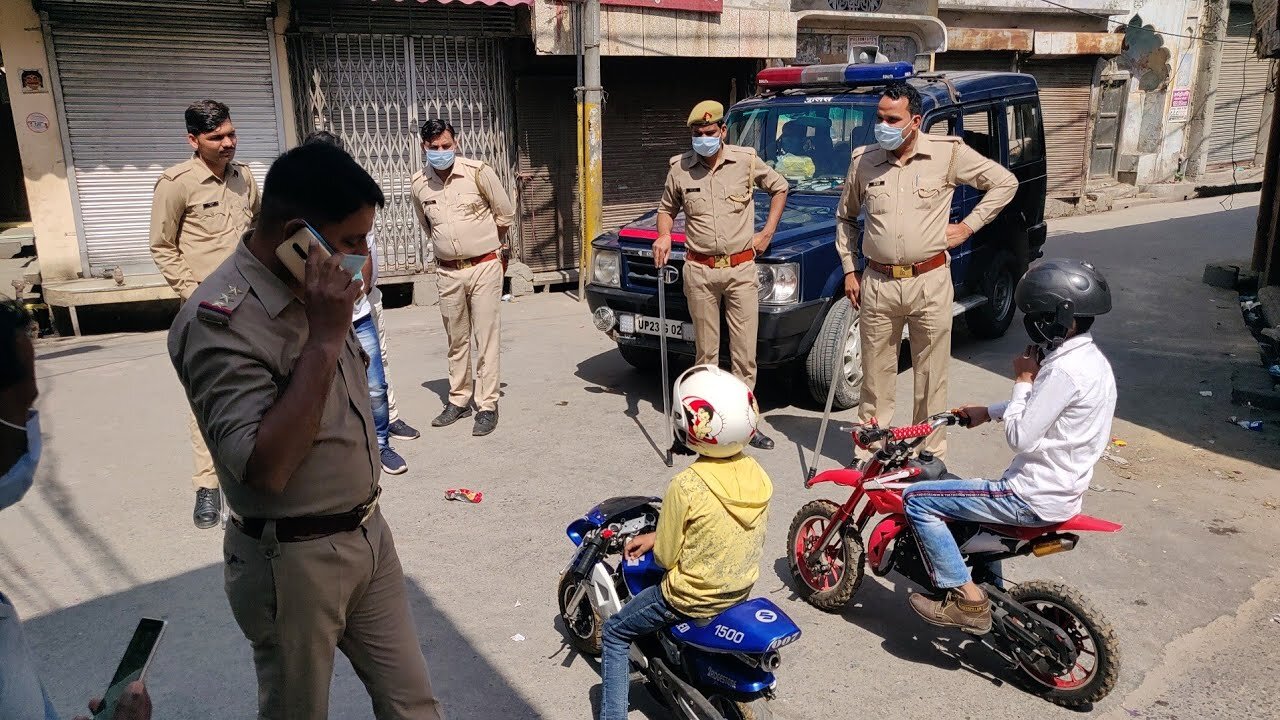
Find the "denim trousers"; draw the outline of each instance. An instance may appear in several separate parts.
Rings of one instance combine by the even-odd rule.
[[[378,444],[381,449],[389,446],[389,415],[388,392],[375,318],[370,314],[355,321],[354,326],[357,337],[364,351],[370,358],[367,370],[368,385]]]
[[[1031,527],[1049,524],[1039,519],[1027,504],[1017,496],[1007,482],[976,479],[915,482],[903,492],[904,511],[922,547],[924,561],[936,586],[940,589],[957,588],[970,580],[970,571],[948,526],[947,521],[966,521]]]
[[[605,622],[602,635],[602,696],[599,720],[626,720],[628,714],[630,665],[629,658],[631,643],[635,638],[652,634],[688,618],[670,607],[662,593],[660,585],[654,585],[639,593],[617,613]]]

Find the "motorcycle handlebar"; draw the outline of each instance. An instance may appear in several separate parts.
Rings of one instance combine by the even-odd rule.
[[[866,428],[854,430],[855,441],[861,446],[865,448],[874,443],[885,440],[900,441],[913,439],[926,438],[936,430],[942,427],[955,424],[967,427],[970,423],[966,416],[950,413],[942,413],[931,417],[928,421],[916,425],[891,428]]]

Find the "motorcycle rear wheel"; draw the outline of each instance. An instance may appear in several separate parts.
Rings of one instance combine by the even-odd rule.
[[[568,604],[577,590],[578,586],[569,573],[564,573],[558,586],[557,593],[561,619],[564,623],[570,643],[578,652],[591,657],[599,657],[602,652],[602,639],[603,619],[588,597],[584,597],[572,622],[565,617]],[[580,582],[589,582],[584,579]]]
[[[796,583],[798,594],[811,605],[826,611],[838,611],[846,606],[861,583],[865,573],[865,553],[862,540],[856,532],[847,532],[832,540],[824,554],[826,570],[810,568],[804,557],[817,542],[839,509],[838,505],[828,500],[817,500],[806,504],[797,513],[790,526],[787,543],[789,568]]]
[[[1117,682],[1120,662],[1118,641],[1112,626],[1079,592],[1063,584],[1044,581],[1021,583],[1007,592],[1013,599],[1063,629],[1069,636],[1079,652],[1076,665],[1067,673],[1056,676],[1019,658],[1019,666],[1028,681],[1030,691],[1058,705],[1071,708],[1087,707],[1107,696]]]
[[[727,720],[774,720],[775,716],[771,709],[769,699],[760,696],[748,702],[739,701],[722,695],[711,695],[707,699],[715,709]]]

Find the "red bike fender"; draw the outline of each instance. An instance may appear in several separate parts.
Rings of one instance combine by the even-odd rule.
[[[850,487],[857,487],[863,479],[861,472],[853,469],[834,469],[820,473],[810,480],[806,481],[805,487],[810,488],[818,484],[829,482],[839,485]]]
[[[907,525],[906,519],[901,516],[891,516],[883,519],[875,527],[870,536],[867,552],[869,564],[875,569],[880,570],[884,555],[891,541],[895,539]]]

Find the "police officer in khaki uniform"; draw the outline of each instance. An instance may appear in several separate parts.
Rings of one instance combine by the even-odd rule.
[[[964,144],[960,137],[927,135],[921,131],[922,101],[916,88],[903,83],[888,86],[878,103],[876,133],[877,145],[858,148],[854,153],[837,212],[837,248],[845,273],[846,294],[859,312],[863,378],[859,413],[862,422],[874,417],[887,425],[894,416],[899,347],[904,324],[908,327],[914,374],[914,423],[947,408],[947,375],[951,349],[953,290],[948,253],[990,222],[1014,197],[1019,182],[1011,172]],[[961,223],[949,224],[953,192],[958,183],[984,190],[985,196]],[[946,448],[944,431],[937,431],[925,447],[941,457]],[[860,254],[855,220],[864,209],[866,216]],[[858,255],[865,259],[865,272]]]
[[[437,119],[425,122],[421,129],[422,144],[428,167],[412,176],[412,188],[418,221],[430,238],[436,262],[439,303],[448,341],[449,398],[442,413],[431,422],[433,427],[444,427],[470,415],[473,399],[477,410],[472,435],[486,436],[497,427],[500,390],[500,303],[506,259],[506,237],[514,218],[514,204],[492,168],[482,162],[457,155],[457,135],[452,125]],[[473,380],[471,352],[472,335],[477,343],[478,356]]]
[[[439,720],[443,713],[433,693],[408,602],[405,580],[390,530],[378,507],[380,463],[362,350],[352,331],[351,312],[362,286],[340,263],[341,254],[367,254],[366,238],[384,198],[376,182],[347,154],[331,145],[316,144],[297,147],[278,158],[267,175],[260,220],[225,263],[207,277],[180,311],[169,334],[170,355],[208,444],[233,513],[224,537],[225,587],[233,615],[252,647],[259,686],[259,717],[263,720],[325,720],[336,648],[347,656],[372,697],[374,714],[380,720]],[[314,240],[300,282],[277,256],[278,247],[308,223],[339,253],[323,260]]]
[[[720,345],[721,302],[723,298],[733,372],[751,388],[755,388],[758,320],[758,283],[754,259],[767,250],[783,211],[789,186],[786,179],[763,162],[752,148],[726,144],[723,104],[706,100],[693,108],[687,123],[691,129],[693,149],[672,158],[657,216],[659,236],[652,245],[657,266],[665,265],[670,256],[674,219],[682,211],[685,216],[685,260],[683,286],[694,327],[697,364],[718,364]],[[755,232],[755,209],[753,191],[757,186],[771,194],[770,210],[763,230]],[[750,442],[753,447],[770,450],[775,444],[760,429]]]
[[[151,215],[150,244],[153,260],[176,293],[186,302],[199,284],[231,255],[241,234],[248,228],[260,208],[258,187],[247,165],[233,161],[237,144],[236,132],[227,105],[210,100],[193,103],[185,112],[188,140],[194,152],[191,158],[164,171],[155,186]],[[209,528],[217,524],[221,511],[221,500],[213,464],[193,416],[189,416],[195,471],[193,476],[196,498],[193,519],[198,528]]]

